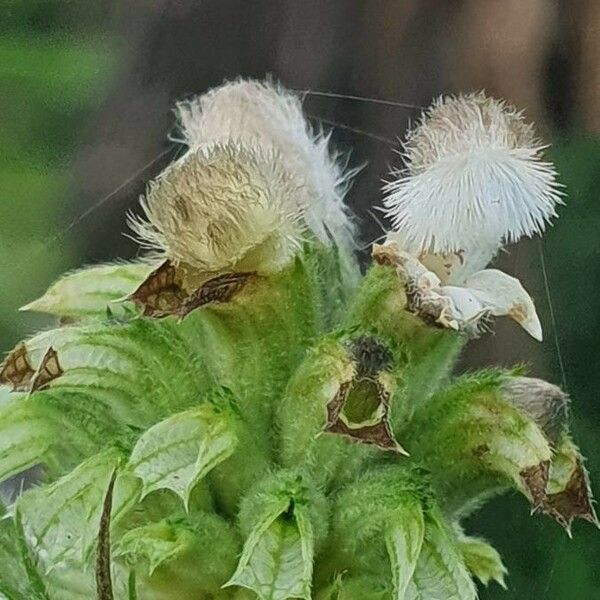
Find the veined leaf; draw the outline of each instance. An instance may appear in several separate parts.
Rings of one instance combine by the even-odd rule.
[[[65,275],[51,286],[43,296],[21,308],[21,310],[39,312],[76,320],[94,318],[104,319],[107,315],[107,311],[116,314],[123,314],[123,307],[114,302],[123,298],[132,292],[155,267],[147,262],[130,263],[102,265],[85,268]]]
[[[114,449],[110,449],[83,462],[67,475],[50,485],[33,489],[23,494],[16,504],[16,511],[21,520],[26,541],[42,568],[48,570],[63,564],[86,565],[96,542],[105,493],[112,473],[121,460],[121,453]],[[111,522],[116,523],[138,498],[139,486],[133,477],[123,474],[118,477],[115,486]]]
[[[195,485],[215,466],[230,456],[235,449],[237,442],[233,421],[233,417],[219,410],[209,403],[172,416],[153,426],[140,437],[132,452],[129,463],[132,472],[143,481],[142,497],[157,489],[170,489],[181,497],[187,509],[190,494]]]
[[[0,599],[11,600],[53,600],[57,598],[61,600],[88,600],[94,597],[93,572],[90,568],[87,573],[83,573],[81,569],[74,566],[61,565],[53,566],[51,573],[41,573],[33,562],[33,555],[27,547],[25,540],[18,538],[22,535],[22,531],[11,517],[0,520]],[[123,586],[121,573],[117,570],[116,574],[116,584],[120,593]]]
[[[45,590],[40,586],[38,574],[28,572],[31,565],[27,563],[23,555],[27,548],[23,548],[22,533],[13,519],[3,518],[0,521],[0,599],[13,600],[41,600],[48,597],[44,595]],[[30,561],[29,555],[26,560]]]
[[[425,531],[425,537],[417,565],[407,592],[407,600],[476,600],[477,592],[463,559],[459,552],[456,539],[452,531],[441,521],[441,517],[436,516],[427,520]]]
[[[425,528],[423,513],[421,506],[415,502],[411,503],[406,503],[402,510],[401,518],[395,519],[386,530],[385,535],[386,545],[392,569],[393,590],[394,600],[405,600],[407,590],[413,575],[421,550],[424,538]]]
[[[314,547],[313,533],[307,508],[301,504],[296,504],[288,498],[278,505],[273,504],[270,509],[255,526],[248,537],[236,571],[226,586],[236,585],[252,590],[262,600],[284,600],[292,598],[310,600]]]

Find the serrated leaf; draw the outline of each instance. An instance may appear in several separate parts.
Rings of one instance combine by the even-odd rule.
[[[415,502],[413,503],[406,503],[402,510],[402,518],[397,519],[386,528],[385,535],[386,546],[390,560],[392,570],[393,592],[394,600],[405,600],[407,590],[413,575],[423,543],[425,531],[425,526],[422,508]]]
[[[74,567],[58,566],[49,574],[41,575],[33,563],[33,556],[27,547],[24,540],[17,539],[22,533],[13,519],[5,518],[0,521],[0,600],[3,596],[8,600],[89,600],[94,597],[93,574],[91,568],[87,574]],[[120,592],[123,586],[119,572],[116,581]]]
[[[499,553],[488,543],[484,540],[474,537],[462,536],[459,540],[459,547],[466,565],[470,571],[482,584],[487,586],[490,581],[495,581],[502,587],[506,589],[505,581],[505,577],[507,570],[503,563]]]
[[[33,598],[41,600],[49,600],[47,589],[38,568],[33,559],[25,537],[25,532],[23,527],[21,515],[17,509],[14,516],[14,520],[17,546],[26,573],[26,577],[31,589]]]
[[[183,499],[186,510],[191,490],[210,470],[230,456],[235,450],[237,443],[234,424],[231,416],[218,410],[209,403],[172,416],[153,426],[140,437],[132,452],[129,463],[132,472],[142,480],[143,484],[142,498],[154,490],[170,489]]]
[[[43,296],[20,309],[24,311],[34,311],[72,319],[97,318],[104,319],[107,315],[107,309],[110,308],[111,313],[119,312],[123,314],[123,309],[115,301],[123,298],[132,292],[153,269],[153,265],[145,262],[103,265],[86,268],[67,274],[52,285]]]
[[[95,544],[106,490],[112,474],[121,460],[120,451],[110,449],[85,461],[68,474],[50,485],[32,489],[22,495],[16,505],[16,510],[21,519],[25,539],[40,566],[48,571],[63,564],[86,566]],[[115,485],[111,522],[116,523],[138,498],[139,486],[136,479],[124,474],[119,476]]]
[[[314,547],[313,533],[307,509],[299,504],[290,505],[287,499],[280,506],[276,506],[260,520],[248,537],[236,571],[226,586],[237,585],[251,590],[262,600],[284,600],[295,598],[310,600]]]

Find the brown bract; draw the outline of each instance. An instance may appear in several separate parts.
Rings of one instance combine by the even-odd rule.
[[[127,299],[134,302],[142,311],[142,315],[154,318],[162,318],[172,315],[183,318],[195,309],[211,304],[229,302],[246,284],[256,274],[252,272],[226,273],[205,280],[201,286],[190,291],[186,283],[186,271],[167,260],[154,270]]]
[[[327,421],[323,431],[330,433],[342,435],[356,441],[376,446],[381,449],[407,455],[409,454],[397,443],[390,425],[390,406],[391,392],[384,376],[391,364],[391,354],[385,346],[373,338],[362,336],[352,341],[349,347],[349,352],[355,367],[355,374],[352,379],[341,384],[333,398],[327,404]],[[360,387],[365,393],[364,404],[368,404],[365,408],[371,413],[367,419],[356,424],[347,412],[350,395]]]
[[[0,371],[0,384],[12,385],[13,391],[28,391],[31,380],[35,373],[35,370],[31,365],[26,345],[22,342],[8,354],[1,366]]]
[[[592,502],[592,497],[588,477],[581,458],[577,458],[574,464],[568,480],[561,491],[552,493],[548,493],[551,464],[548,460],[521,472],[522,480],[529,493],[533,512],[541,512],[552,517],[571,534],[571,526],[574,519],[579,518],[587,521],[600,527]]]
[[[547,495],[542,508],[544,512],[554,518],[570,533],[571,525],[574,519],[579,518],[587,521],[600,527],[593,505],[588,476],[580,457],[576,462],[575,467],[563,491]]]
[[[64,372],[59,362],[57,353],[53,347],[49,347],[42,359],[39,366],[31,380],[30,391],[34,391],[42,389],[48,386],[49,383],[61,376]]]
[[[61,376],[64,372],[59,362],[57,352],[50,346],[45,353],[37,369],[32,368],[30,356],[25,344],[22,342],[8,354],[0,369],[0,384],[12,385],[13,391],[27,392],[39,390],[47,387],[50,382]]]
[[[529,493],[532,506],[534,511],[542,509],[546,501],[546,490],[549,478],[550,461],[544,461],[536,465],[524,470],[520,473],[522,481]]]

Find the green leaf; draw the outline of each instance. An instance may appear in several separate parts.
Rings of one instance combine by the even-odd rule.
[[[219,410],[211,404],[207,404],[172,416],[153,426],[140,437],[132,452],[129,463],[132,472],[143,481],[142,498],[154,490],[169,489],[181,497],[187,509],[190,494],[195,485],[214,467],[229,457],[235,450],[237,442],[233,417]]]
[[[21,516],[17,509],[14,519],[17,544],[21,557],[27,576],[27,582],[31,585],[33,597],[42,600],[49,600],[48,594],[44,583],[36,565],[32,559],[29,548],[26,541]]]
[[[502,587],[506,589],[505,581],[505,577],[507,570],[503,563],[499,553],[488,543],[480,538],[465,536],[459,537],[459,547],[466,565],[472,574],[483,584],[487,586],[490,581],[495,581]]]
[[[73,566],[57,565],[50,573],[44,574],[39,571],[33,561],[34,557],[22,536],[22,531],[15,519],[5,518],[0,521],[0,599],[11,600],[89,600],[95,596],[95,592],[93,584],[93,570],[85,573],[80,569]],[[115,574],[119,592],[122,586],[118,570]]]
[[[24,311],[34,311],[72,319],[96,318],[105,319],[108,307],[113,314],[123,314],[123,307],[114,301],[124,298],[136,289],[154,267],[146,262],[103,265],[86,268],[65,275],[51,286],[43,296],[20,309]]]
[[[193,545],[193,535],[188,527],[174,524],[165,520],[157,523],[153,523],[127,531],[118,542],[115,551],[115,555],[126,558],[135,565],[139,560],[148,564],[148,575],[152,575],[157,568],[189,550]]]
[[[16,504],[16,510],[21,520],[26,541],[41,567],[47,571],[64,564],[87,565],[91,553],[95,546],[105,493],[112,474],[121,460],[121,453],[114,449],[110,449],[83,462],[67,475],[50,485],[33,489],[23,494]],[[125,473],[116,478],[111,522],[116,523],[138,499],[139,487],[136,480]]]
[[[113,555],[120,558],[117,562],[137,571],[136,583],[140,598],[170,598],[174,596],[173,581],[177,580],[177,597],[188,598],[221,597],[221,586],[232,574],[240,554],[241,544],[235,528],[216,514],[204,511],[196,511],[183,517],[172,517],[127,531],[115,545]]]
[[[252,590],[262,600],[284,600],[292,598],[310,599],[314,548],[313,532],[307,508],[300,504],[296,504],[288,498],[278,505],[272,505],[270,511],[264,514],[249,535],[236,571],[226,586],[236,585]]]
[[[426,524],[424,541],[414,574],[407,595],[407,600],[477,600],[477,591],[461,555],[456,537],[446,524],[442,521],[441,516],[430,517]]]
[[[58,433],[51,422],[44,418],[31,398],[26,399],[19,395],[14,395],[20,399],[8,405],[0,413],[0,481],[19,473],[43,461],[52,446],[58,437]]]
[[[4,597],[8,600],[37,600],[48,597],[44,594],[43,586],[40,585],[39,574],[32,569],[30,556],[26,555],[27,549],[22,539],[22,531],[13,519],[4,518],[0,519],[0,598]]]
[[[392,571],[393,590],[394,600],[405,600],[407,590],[413,575],[422,547],[425,531],[425,526],[422,508],[415,502],[413,503],[406,503],[402,510],[401,518],[393,521],[386,530],[385,535],[386,546],[390,560]]]

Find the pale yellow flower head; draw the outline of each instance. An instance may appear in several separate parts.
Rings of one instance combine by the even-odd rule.
[[[231,141],[224,143],[218,143],[191,150],[168,168],[151,184],[141,203],[146,219],[130,218],[130,225],[144,247],[158,251],[175,263],[180,262],[202,271],[218,271],[236,269],[270,272],[286,264],[297,252],[304,236],[301,207],[287,201],[299,194],[297,182],[289,175],[276,151]]]

